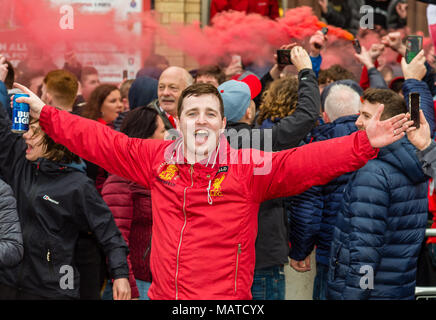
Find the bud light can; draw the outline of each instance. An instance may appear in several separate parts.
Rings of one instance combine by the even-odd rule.
[[[13,104],[12,127],[11,131],[17,133],[24,133],[28,131],[29,129],[29,105],[26,103],[20,103],[16,102],[16,99],[22,97],[29,97],[29,95],[27,94],[16,94],[14,95]]]

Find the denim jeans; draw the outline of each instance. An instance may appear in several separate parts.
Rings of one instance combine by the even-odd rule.
[[[140,295],[138,299],[141,300],[150,300],[147,294],[151,284],[151,282],[148,282],[136,279],[136,284]],[[112,285],[111,281],[108,281],[104,291],[102,295],[102,300],[113,300],[112,289]]]
[[[327,266],[323,264],[317,263],[316,268],[316,275],[314,281],[313,296],[313,300],[327,300],[326,296],[327,294],[328,271],[328,266]]]
[[[274,266],[266,268],[263,269],[255,270],[253,284],[251,289],[252,293],[253,300],[285,300],[285,275],[283,266]]]

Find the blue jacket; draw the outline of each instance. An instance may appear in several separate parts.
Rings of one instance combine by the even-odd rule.
[[[327,299],[348,299],[355,300],[378,299],[414,299],[415,282],[418,256],[423,242],[427,218],[428,201],[427,196],[428,179],[424,174],[416,155],[416,149],[404,138],[380,150],[377,158],[370,161],[362,168],[354,172],[344,191],[344,198],[335,223],[333,238],[330,250]]]
[[[343,189],[350,178],[350,174],[346,174],[333,180],[322,188],[316,187],[309,189],[305,195],[294,197],[292,205],[288,210],[288,217],[290,228],[289,239],[291,243],[291,248],[290,257],[296,260],[302,260],[312,251],[314,243],[317,247],[316,254],[316,261],[327,266],[333,232],[333,228],[338,210],[343,197]],[[358,116],[350,116],[337,119],[335,122],[323,125],[313,129],[305,142],[320,141],[347,135],[357,130],[354,123]],[[412,79],[409,79],[404,82],[403,89],[404,96],[407,97],[410,92],[418,92],[421,96],[421,108],[429,124],[433,137],[435,125],[434,109],[432,97],[426,82]],[[295,219],[307,221],[304,225]],[[322,218],[320,219],[320,209],[322,212]],[[318,204],[321,198],[323,204]],[[312,220],[306,220],[311,216]],[[328,87],[323,91],[322,98],[324,93]],[[405,103],[408,105],[408,98]],[[320,221],[321,225],[316,225]]]
[[[300,195],[293,197],[288,206],[289,240],[291,244],[290,257],[295,260],[300,261],[309,255],[313,249],[314,245],[317,245],[316,254],[316,261],[327,266],[329,253],[337,211],[339,210],[343,194],[343,189],[350,177],[351,173],[348,173],[333,180],[326,185],[313,187]],[[345,136],[358,130],[354,123],[357,119],[358,115],[352,115],[339,118],[333,122],[316,127],[312,131],[308,142],[315,142]]]

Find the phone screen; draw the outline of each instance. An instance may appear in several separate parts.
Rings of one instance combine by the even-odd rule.
[[[420,123],[419,118],[420,118],[419,114],[420,104],[420,97],[419,93],[410,93],[409,96],[409,112],[411,116],[411,120],[414,121],[414,125],[417,129],[418,128],[420,127]]]
[[[281,50],[277,50],[277,63],[283,65],[291,65],[292,63],[291,59],[290,58],[290,50],[280,49]]]
[[[420,36],[408,36],[406,43],[406,54],[405,58],[407,63],[410,63],[417,54],[422,50],[422,46],[423,38]]]
[[[358,39],[354,39],[353,41],[353,45],[357,54],[360,54],[361,52],[361,47],[360,43]]]

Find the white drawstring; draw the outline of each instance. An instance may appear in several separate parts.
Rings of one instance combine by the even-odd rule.
[[[207,189],[208,198],[208,202],[211,206],[213,203],[213,201],[211,196],[210,196],[211,180],[211,178],[209,181],[209,185]]]
[[[432,179],[431,183],[430,184],[430,194],[432,197],[434,190],[434,188],[435,180]]]

